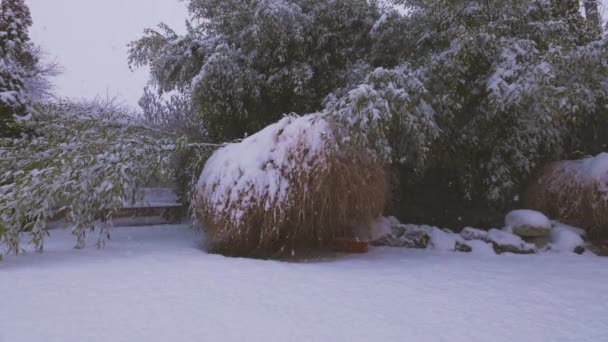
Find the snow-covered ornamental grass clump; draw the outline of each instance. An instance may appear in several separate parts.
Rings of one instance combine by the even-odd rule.
[[[313,114],[301,117],[287,116],[239,143],[231,144],[215,152],[205,166],[198,185],[198,209],[206,229],[211,251],[231,255],[258,256],[271,257],[292,253],[330,243],[337,236],[349,234],[348,227],[376,217],[381,214],[384,206],[385,190],[383,166],[362,149],[340,143],[333,125],[320,114]]]
[[[545,168],[536,182],[532,183],[528,190],[525,198],[528,206],[540,210],[561,221],[588,229],[593,235],[608,236],[608,153],[603,153],[596,156],[582,159],[556,162],[549,165]]]
[[[101,229],[100,245],[108,238],[111,219],[116,209],[139,196],[143,182],[166,175],[169,170],[172,153],[175,149],[174,139],[166,134],[149,129],[119,108],[110,104],[103,105],[98,103],[66,104],[40,107],[30,120],[24,123],[28,135],[18,139],[0,139],[0,257],[3,252],[19,253],[26,232],[38,251],[42,251],[47,221],[64,215],[73,225],[73,233],[77,238],[79,247],[83,247],[86,230]]]

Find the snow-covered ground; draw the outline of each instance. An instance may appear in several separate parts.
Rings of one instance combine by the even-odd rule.
[[[86,250],[73,250],[74,241],[67,230],[53,231],[44,255],[30,254],[7,257],[0,266],[0,341],[14,342],[205,341],[481,341],[605,341],[608,335],[608,258],[555,254],[486,256],[419,250],[376,248],[366,255],[347,256],[305,263],[293,263],[226,258],[207,254],[198,248],[198,236],[183,226],[117,228],[110,243],[102,251],[93,248],[94,236]]]

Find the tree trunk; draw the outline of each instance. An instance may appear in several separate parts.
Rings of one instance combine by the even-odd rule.
[[[601,36],[602,31],[601,24],[601,17],[600,17],[598,1],[596,0],[584,0],[584,4],[585,14],[588,26],[591,33],[597,37]]]

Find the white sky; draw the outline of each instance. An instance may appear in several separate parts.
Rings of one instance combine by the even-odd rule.
[[[62,96],[81,98],[91,98],[97,96],[116,96],[127,104],[136,106],[148,78],[147,70],[142,69],[131,73],[127,61],[127,43],[138,38],[146,27],[152,27],[161,22],[166,22],[172,27],[183,30],[187,12],[184,3],[177,0],[27,0],[31,10],[34,23],[31,33],[32,39],[43,47],[50,59],[55,58],[63,67],[64,73],[56,79],[57,93]]]
[[[31,33],[33,40],[40,45],[63,66],[64,72],[56,81],[58,94],[62,96],[81,98],[89,98],[97,96],[116,96],[127,104],[135,107],[148,78],[147,70],[130,71],[127,62],[127,43],[138,38],[144,28],[154,26],[160,22],[165,22],[175,29],[182,30],[187,13],[184,3],[179,0],[26,0],[31,8],[34,24]],[[608,0],[603,0],[604,5],[602,9],[604,20],[608,15]]]

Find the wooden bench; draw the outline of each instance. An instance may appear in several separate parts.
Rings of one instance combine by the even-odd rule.
[[[114,214],[113,222],[115,226],[133,226],[157,224],[164,224],[179,223],[183,219],[184,209],[184,205],[178,202],[175,190],[171,188],[144,188],[144,196],[141,201],[134,203],[125,203],[123,208],[121,208]]]

